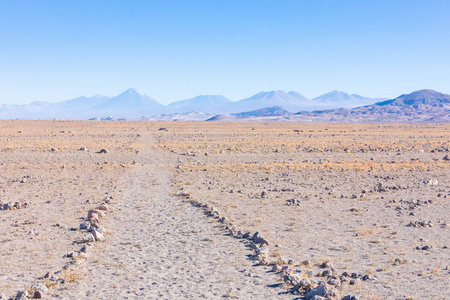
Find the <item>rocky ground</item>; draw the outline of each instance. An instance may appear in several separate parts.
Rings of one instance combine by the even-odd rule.
[[[3,121],[0,131],[1,148],[0,201],[0,291],[6,299],[48,298],[71,299],[211,299],[228,298],[251,299],[448,299],[450,235],[449,203],[450,195],[450,127],[446,125],[374,125],[247,123],[107,122],[15,121]]]

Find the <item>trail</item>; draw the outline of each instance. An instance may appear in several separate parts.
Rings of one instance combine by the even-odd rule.
[[[252,262],[246,256],[250,253],[240,241],[227,236],[224,231],[203,215],[199,209],[181,201],[172,195],[170,159],[161,150],[148,150],[140,154],[139,163],[126,176],[122,176],[117,184],[118,188],[123,190],[123,196],[112,205],[113,212],[109,214],[104,226],[113,232],[105,242],[97,244],[95,253],[82,268],[86,278],[65,290],[55,291],[55,298],[72,299],[221,299],[225,297],[243,299],[281,299],[279,293],[282,289],[267,287],[277,279],[262,267],[252,267]]]

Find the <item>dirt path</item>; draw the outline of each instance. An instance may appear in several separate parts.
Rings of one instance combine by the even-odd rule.
[[[252,266],[252,262],[245,257],[251,253],[240,241],[224,235],[224,231],[208,220],[198,209],[172,196],[171,173],[164,153],[153,150],[140,154],[140,163],[126,177],[122,177],[118,183],[118,188],[124,191],[123,197],[112,206],[113,212],[104,225],[113,232],[103,244],[99,244],[93,257],[84,265],[86,278],[65,290],[55,291],[54,296],[58,298],[99,299],[216,299],[227,297],[245,299],[279,299],[284,297],[280,288],[267,287],[277,278],[268,273],[266,268]]]

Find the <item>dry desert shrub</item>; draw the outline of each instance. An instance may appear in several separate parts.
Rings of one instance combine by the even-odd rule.
[[[365,236],[370,235],[375,233],[376,232],[372,229],[362,228],[358,228],[354,231],[359,235],[357,236]]]
[[[75,283],[80,281],[84,279],[84,275],[82,273],[79,269],[66,269],[68,270],[63,270],[61,273],[60,279],[64,280],[67,282],[71,283]]]

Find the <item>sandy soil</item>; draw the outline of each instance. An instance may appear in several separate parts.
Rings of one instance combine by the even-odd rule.
[[[313,286],[326,281],[336,300],[352,294],[362,299],[449,299],[450,223],[449,215],[450,183],[450,162],[442,159],[450,153],[450,125],[366,125],[314,124],[219,124],[215,123],[3,121],[0,128],[1,154],[0,203],[31,202],[27,208],[0,211],[0,292],[13,299],[20,291],[28,290],[32,294],[31,284],[41,283],[48,287],[46,298],[73,299],[211,299],[228,298],[251,299],[303,299],[305,293],[295,291],[287,278],[289,274],[310,280]],[[108,210],[100,222],[106,230],[105,240],[87,244],[83,240],[87,232],[79,229],[88,211],[107,201]],[[272,272],[272,266],[257,266],[261,258],[256,256],[251,243],[238,232],[260,232],[269,243],[264,262],[288,267],[287,272]],[[215,218],[207,216],[197,203],[210,205],[231,224],[222,224]],[[42,278],[48,272],[55,273],[52,279]],[[105,148],[108,153],[96,153]],[[84,246],[87,252],[78,252]]]

